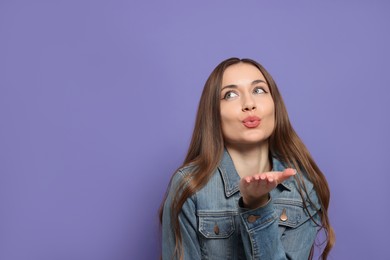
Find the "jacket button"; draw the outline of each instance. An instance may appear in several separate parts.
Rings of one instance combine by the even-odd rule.
[[[280,216],[280,220],[284,222],[288,220],[288,217],[286,213],[286,209],[284,208]]]
[[[217,224],[215,224],[214,228],[214,232],[217,236],[219,233],[219,228]]]
[[[249,223],[253,223],[259,218],[261,217],[259,216],[253,215],[249,215],[247,219],[247,220]]]

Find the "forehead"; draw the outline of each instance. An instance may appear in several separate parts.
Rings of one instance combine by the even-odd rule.
[[[222,86],[229,85],[243,85],[252,83],[255,80],[262,80],[266,82],[264,75],[261,72],[258,68],[251,64],[241,62],[236,64],[232,65],[225,69],[222,80]]]

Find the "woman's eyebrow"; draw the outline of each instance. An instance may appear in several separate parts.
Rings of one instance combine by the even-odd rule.
[[[265,84],[267,83],[263,80],[259,79],[260,80],[256,80],[252,82],[252,86],[253,85],[260,83],[265,83]]]
[[[227,85],[221,88],[221,91],[227,88],[235,89],[239,87],[238,86],[233,84],[229,85]]]
[[[234,89],[238,88],[238,86],[233,84],[229,85],[227,85],[221,88],[221,91],[225,89],[225,88],[229,88]],[[253,85],[260,83],[264,83],[266,84],[266,82],[264,80],[258,79],[259,80],[255,80],[250,84]]]

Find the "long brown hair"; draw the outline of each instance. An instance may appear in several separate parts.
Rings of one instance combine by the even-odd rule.
[[[189,177],[182,182],[172,203],[171,208],[171,217],[176,246],[175,247],[175,254],[182,260],[182,241],[178,218],[183,205],[188,198],[204,187],[218,166],[222,157],[224,149],[224,142],[221,125],[220,104],[220,94],[223,74],[227,67],[241,62],[250,64],[258,68],[264,76],[269,86],[271,95],[275,105],[275,128],[269,140],[270,153],[289,165],[294,167],[300,172],[306,173],[308,178],[313,184],[319,198],[321,204],[321,208],[318,212],[321,218],[321,227],[325,232],[326,236],[325,245],[322,255],[322,259],[326,259],[335,241],[335,236],[332,228],[330,224],[327,212],[329,206],[330,196],[330,192],[327,181],[305,146],[291,125],[285,105],[280,93],[274,80],[261,64],[253,60],[249,59],[229,58],[218,65],[210,75],[205,84],[199,104],[193,133],[190,145],[182,167],[190,164],[195,166],[193,171]],[[300,193],[303,199],[303,192],[307,194],[306,189],[300,177],[296,175]],[[162,219],[163,204],[160,210],[160,222]],[[305,202],[304,204],[306,210],[307,210]]]

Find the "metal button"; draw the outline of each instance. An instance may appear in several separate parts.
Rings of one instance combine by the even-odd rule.
[[[261,217],[259,216],[253,215],[249,215],[247,219],[247,220],[249,223],[253,223],[259,218]]]
[[[217,224],[215,224],[214,228],[214,232],[217,236],[219,233],[219,228]]]
[[[288,217],[286,213],[286,209],[284,208],[281,215],[280,216],[280,220],[284,222],[288,220]]]

